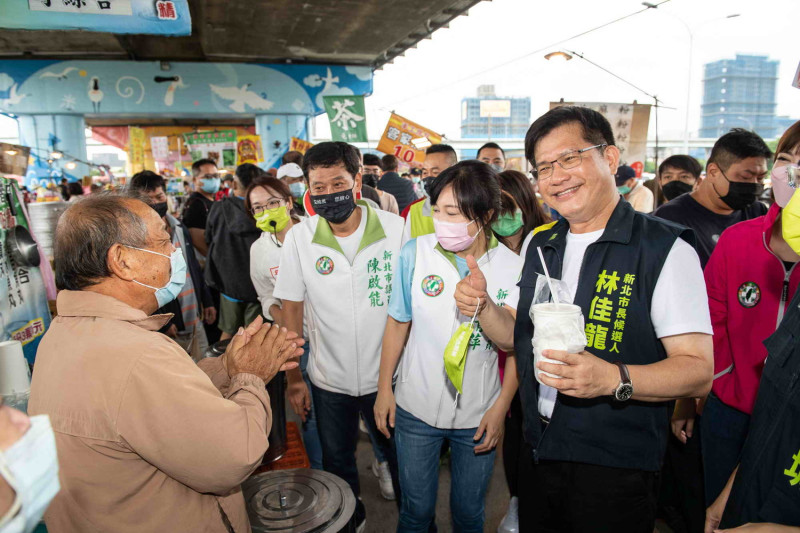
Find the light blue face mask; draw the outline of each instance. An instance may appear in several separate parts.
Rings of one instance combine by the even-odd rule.
[[[220,178],[202,178],[200,181],[201,191],[211,194],[215,194],[219,191],[221,182]]]
[[[306,190],[305,182],[300,181],[289,184],[289,188],[291,193],[293,197],[298,198],[302,197]]]
[[[130,248],[161,256],[170,259],[171,273],[168,283],[163,288],[158,288],[133,280],[133,282],[143,286],[154,290],[156,298],[159,308],[176,299],[182,291],[186,281],[186,263],[181,248],[175,249],[169,256],[146,249],[123,245]]]
[[[9,531],[19,531],[30,533],[39,523],[50,502],[60,490],[58,461],[54,434],[47,414],[31,417],[31,426],[20,439],[4,452],[0,452],[0,474],[16,492],[16,500],[11,506],[19,509],[16,515],[6,527],[10,527]]]

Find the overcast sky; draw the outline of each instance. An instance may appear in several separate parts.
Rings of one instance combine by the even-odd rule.
[[[427,40],[375,74],[373,96],[367,99],[368,125],[371,139],[381,135],[391,110],[455,139],[460,137],[460,99],[474,95],[479,84],[494,84],[498,96],[532,97],[532,119],[547,111],[550,100],[627,102],[635,99],[644,104],[653,100],[580,59],[557,63],[543,59],[546,52],[570,48],[656,96],[675,110],[662,109],[658,119],[661,136],[676,138],[683,137],[689,69],[689,33],[680,18],[691,28],[694,38],[691,78],[690,129],[695,137],[699,125],[703,64],[738,54],[766,55],[780,61],[777,98],[779,114],[800,118],[800,90],[790,86],[800,58],[797,24],[800,19],[800,0],[675,0],[569,42],[534,53],[537,49],[644,8],[638,0],[559,0],[497,0],[480,3]],[[329,131],[326,118],[317,121],[318,137]],[[500,68],[490,69],[526,54],[531,55]],[[738,18],[724,18],[738,12]]]

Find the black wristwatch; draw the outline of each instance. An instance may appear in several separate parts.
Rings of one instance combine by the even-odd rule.
[[[628,370],[626,365],[618,361],[613,363],[618,366],[620,373],[620,384],[613,390],[612,394],[617,401],[628,401],[632,396],[634,391]]]

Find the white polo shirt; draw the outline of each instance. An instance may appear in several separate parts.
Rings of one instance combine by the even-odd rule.
[[[397,215],[374,209],[359,202],[365,222],[363,235],[352,262],[347,259],[328,222],[317,214],[292,227],[286,236],[281,257],[280,270],[273,296],[282,300],[303,301],[308,319],[311,349],[308,367],[309,377],[314,385],[329,391],[355,396],[362,396],[377,391],[382,339],[385,327],[396,262],[399,255],[404,221]]]

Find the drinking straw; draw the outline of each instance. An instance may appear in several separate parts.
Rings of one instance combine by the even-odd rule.
[[[557,306],[559,304],[559,300],[553,286],[543,255],[541,248],[537,247],[538,254],[542,265],[551,294]]]

